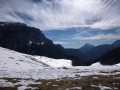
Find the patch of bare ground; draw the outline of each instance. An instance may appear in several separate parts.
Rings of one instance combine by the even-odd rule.
[[[17,90],[17,88],[13,87],[0,87],[0,90]]]
[[[97,76],[86,76],[79,78],[81,79],[67,78],[60,79],[44,80],[37,80],[34,82],[42,82],[42,84],[31,84],[27,86],[32,87],[38,87],[39,89],[40,90],[100,90],[100,88],[98,87],[93,87],[96,86],[100,86],[98,85],[110,87],[113,90],[120,90],[120,75],[111,75],[105,76],[99,75]],[[13,87],[0,87],[0,90],[17,90],[17,89],[19,86],[20,85]],[[10,82],[15,83],[19,81],[21,79],[19,78],[20,79],[15,78],[17,79],[13,78],[1,78],[7,80]],[[109,90],[111,89],[106,89]],[[30,88],[29,90],[31,90]]]

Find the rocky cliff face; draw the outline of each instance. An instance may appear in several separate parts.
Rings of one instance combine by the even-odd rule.
[[[20,44],[18,45],[29,44],[33,43],[42,44],[43,42],[46,43],[52,44],[52,41],[46,38],[40,30],[36,28],[32,27],[28,27],[27,25],[17,23],[11,24],[10,22],[10,26],[7,22],[7,24],[5,23],[6,24],[2,24],[2,27],[0,24],[0,44],[7,47],[9,46],[9,44],[14,46]]]
[[[66,57],[66,53],[64,51],[64,48],[61,46],[62,47],[60,48],[60,45],[54,45],[52,41],[45,37],[43,33],[38,29],[33,27],[28,27],[27,25],[20,23],[7,23],[1,22],[0,25],[0,46],[11,49],[24,53],[35,55],[39,55],[46,56],[53,58],[64,58]],[[63,49],[61,49],[62,48],[63,48]]]

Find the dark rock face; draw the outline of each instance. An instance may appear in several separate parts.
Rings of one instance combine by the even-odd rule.
[[[46,57],[57,58],[65,58],[67,54],[65,52],[63,47],[59,48],[61,46],[57,45],[54,45],[52,41],[46,38],[40,30],[36,28],[32,27],[28,27],[27,25],[20,23],[9,23],[11,24],[5,23],[1,23],[0,28],[0,46],[11,49],[17,51],[24,53],[35,55],[48,56]]]
[[[70,49],[65,49],[66,53],[71,56],[68,57],[71,58],[72,58],[72,65],[75,66],[81,66],[85,65],[86,61],[85,56],[78,50],[80,49],[72,49],[68,48]]]
[[[97,62],[98,60],[101,64],[106,65],[113,65],[119,63],[120,63],[120,47],[113,49],[102,56],[96,59]]]
[[[100,63],[106,65],[114,65],[115,64],[120,63],[120,48],[115,48],[117,49],[114,49],[111,51],[107,53],[102,57],[104,58],[100,60]]]
[[[32,55],[36,55],[45,56],[52,58],[59,59],[71,59],[72,61],[77,60],[80,62],[81,62],[81,60],[79,56],[78,58],[79,54],[78,56],[68,53],[62,46],[57,44],[58,45],[53,44],[53,42],[44,36],[44,35],[39,29],[32,27],[28,27],[27,25],[20,23],[12,23],[0,22],[0,46],[20,52]]]
[[[46,38],[45,37],[39,29],[31,27],[28,27],[24,25],[22,27],[21,23],[20,25],[16,23],[14,25],[10,24],[10,25],[5,24],[4,26],[0,26],[0,44],[7,47],[7,44],[11,44],[12,45],[13,43],[13,47],[15,45],[17,45],[20,44],[18,45],[29,44],[30,42],[35,43],[42,43],[40,42],[45,41]]]
[[[82,61],[80,58],[73,55],[69,55],[68,59],[69,57],[72,61],[72,66],[85,66],[86,65],[83,59]]]

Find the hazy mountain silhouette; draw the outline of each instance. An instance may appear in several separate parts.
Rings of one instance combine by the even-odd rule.
[[[85,45],[78,49],[82,52],[81,53],[85,54],[93,48],[96,47],[90,44],[85,44]]]
[[[92,48],[91,49],[88,47],[87,46],[89,46],[89,45],[85,45],[84,46],[80,48],[80,51],[83,52],[82,50],[88,51],[86,53],[83,54],[87,57],[87,60],[89,61],[89,60],[95,60],[97,58],[103,55],[107,52],[115,48],[119,47],[120,46],[120,40],[115,41],[113,44],[103,44],[104,45],[92,46],[91,44],[90,46],[92,46]],[[83,49],[84,47],[85,49]],[[86,46],[86,48],[85,47]],[[81,48],[82,48],[82,49]]]
[[[93,60],[97,58],[106,53],[106,52],[111,50],[112,48],[112,46],[108,44],[103,44],[105,45],[100,45],[93,48],[85,54],[88,58],[89,56],[89,60]]]

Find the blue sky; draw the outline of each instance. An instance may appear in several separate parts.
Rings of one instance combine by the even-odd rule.
[[[64,30],[57,30],[43,31],[44,34],[49,38],[53,40],[55,44],[60,44],[67,48],[79,48],[85,44],[87,43],[92,44],[96,46],[97,45],[106,44],[110,44],[119,39],[120,37],[120,28],[113,28],[108,30],[104,30],[94,29],[88,28],[82,27],[84,28],[68,28]]]
[[[20,22],[25,23],[28,25],[36,27],[43,31],[44,34],[49,38],[56,44],[60,44],[65,47],[68,48],[78,48],[85,44],[85,43],[89,43],[94,45],[107,44],[112,43],[116,40],[120,39],[120,0],[0,0],[0,21]]]

